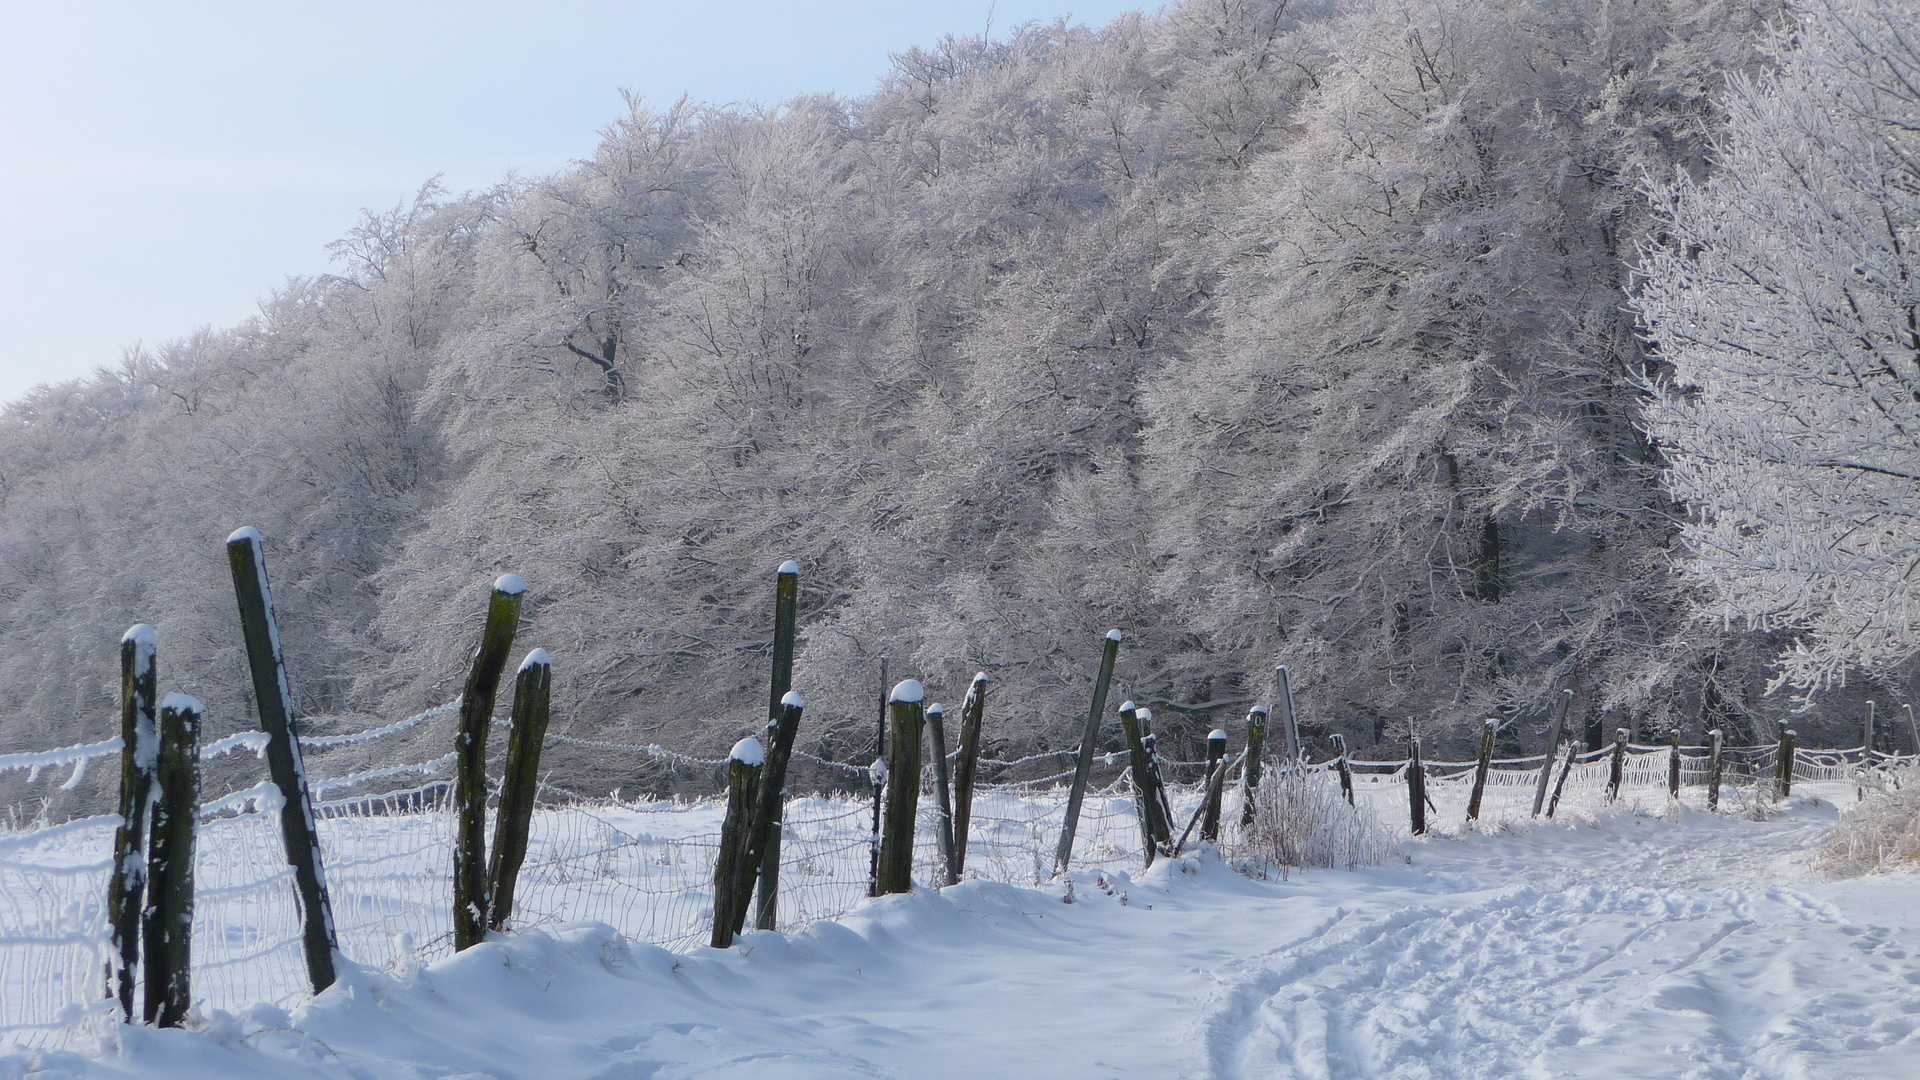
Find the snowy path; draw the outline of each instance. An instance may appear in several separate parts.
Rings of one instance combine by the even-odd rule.
[[[1920,1077],[1920,873],[1825,883],[1808,866],[1834,815],[1826,805],[1802,803],[1770,823],[1692,814],[1677,822],[1620,814],[1600,825],[1407,844],[1411,862],[1360,873],[1318,872],[1286,882],[1251,882],[1207,858],[1163,866],[1134,880],[1075,874],[1073,894],[981,883],[882,901],[793,937],[750,934],[741,950],[678,955],[625,942],[598,926],[519,935],[407,975],[361,973],[292,1019],[266,1008],[195,1033],[131,1031],[96,1055],[0,1056],[0,1076],[363,1078],[540,1077],[621,1080],[691,1076],[785,1078],[866,1077]]]

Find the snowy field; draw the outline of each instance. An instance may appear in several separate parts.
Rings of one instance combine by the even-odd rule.
[[[1071,1077],[1903,1077],[1920,1075],[1920,876],[1910,872],[1827,882],[1812,861],[1854,788],[1843,782],[1804,783],[1771,819],[1703,812],[1695,789],[1676,807],[1652,784],[1607,810],[1578,773],[1554,824],[1526,823],[1530,791],[1516,783],[1493,789],[1484,826],[1463,828],[1464,783],[1435,783],[1437,837],[1405,838],[1405,788],[1389,778],[1359,786],[1402,837],[1384,866],[1248,879],[1210,850],[1141,873],[1123,797],[1098,803],[1083,870],[1036,884],[1033,843],[1047,844],[1056,793],[1007,794],[976,869],[985,876],[949,889],[867,902],[855,893],[831,919],[795,912],[783,933],[749,933],[738,948],[716,953],[646,914],[666,895],[697,938],[705,866],[690,858],[679,890],[636,891],[619,883],[636,869],[550,861],[559,868],[529,891],[531,927],[451,958],[419,941],[358,967],[317,1001],[293,992],[202,1005],[198,1031],[98,1028],[0,1058],[0,1077],[543,1077],[615,1080],[644,1077],[1054,1076]],[[712,807],[636,805],[590,811],[619,835],[699,842]],[[821,866],[820,881],[864,883],[866,819],[824,800],[799,808],[824,821],[822,845],[857,866]],[[426,922],[445,915],[437,841],[414,866]]]

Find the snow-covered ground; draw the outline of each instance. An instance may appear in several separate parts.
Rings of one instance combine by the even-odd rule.
[[[673,952],[629,941],[603,924],[574,924],[512,935],[429,965],[355,973],[294,1013],[267,1006],[211,1016],[199,1031],[121,1029],[92,1046],[0,1056],[0,1077],[550,1078],[791,1077],[1920,1077],[1920,874],[1902,872],[1845,881],[1823,881],[1811,863],[1849,790],[1835,783],[1793,800],[1771,821],[1689,811],[1605,810],[1577,825],[1497,825],[1490,833],[1406,841],[1390,865],[1354,872],[1316,871],[1282,880],[1250,881],[1207,852],[1138,873],[1087,870],[1038,888],[984,881],[875,901],[791,935],[749,933],[735,950]]]

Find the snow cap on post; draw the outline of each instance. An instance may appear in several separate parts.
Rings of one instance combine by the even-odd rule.
[[[551,666],[549,654],[542,648],[536,648],[529,652],[517,670],[522,672],[537,666]]]
[[[190,712],[198,714],[204,714],[204,706],[200,700],[184,693],[173,692],[164,695],[159,703],[162,710],[180,713]]]
[[[789,559],[781,564],[776,572],[781,575],[796,575],[800,572],[796,561]]]
[[[1143,706],[1136,709],[1136,713],[1139,719],[1143,723],[1150,723],[1152,719],[1152,709]]]
[[[730,759],[755,768],[761,767],[764,762],[764,751],[760,742],[751,735],[738,741],[733,747],[730,753]]]
[[[781,705],[785,707],[799,708],[804,709],[805,703],[803,696],[798,691],[788,690],[781,699]]]
[[[1209,741],[1225,741],[1227,738],[1227,734],[1223,729],[1215,728],[1209,732],[1207,737]]]
[[[1119,706],[1119,713],[1135,712],[1137,708],[1135,703],[1130,699],[1128,699]]]
[[[927,707],[926,711],[928,715],[944,715],[944,705],[937,702]]]
[[[1116,628],[1109,630],[1106,636],[1107,640],[1111,641],[1118,642],[1123,640],[1122,632]]]
[[[263,543],[263,536],[257,528],[250,526],[246,526],[235,530],[227,539],[228,544],[245,541],[250,541],[257,545]]]
[[[987,673],[982,671],[976,673],[972,680],[973,685],[989,681]]]
[[[1269,713],[1269,707],[1264,704],[1257,704],[1251,707],[1250,712],[1262,716],[1267,716]]]
[[[157,636],[155,631],[150,625],[142,623],[132,626],[123,634],[122,643],[130,643],[151,649],[157,647]]]
[[[916,680],[909,679],[898,683],[892,690],[889,696],[889,703],[919,703],[925,700],[925,690],[921,683]]]
[[[518,575],[509,573],[499,577],[492,586],[494,592],[510,595],[519,595],[524,593],[526,589],[525,581]]]

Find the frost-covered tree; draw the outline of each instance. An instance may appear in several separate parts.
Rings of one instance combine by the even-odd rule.
[[[1920,50],[1914,36],[1920,5],[1899,0],[1818,0],[1800,6],[1769,42],[1775,70],[1730,81],[1727,129],[1704,178],[1684,174],[1651,190],[1665,231],[1646,250],[1637,307],[1668,374],[1660,383],[1647,423],[1670,461],[1666,483],[1688,507],[1686,572],[1706,591],[1701,610],[1720,621],[1791,632],[1795,643],[1781,658],[1780,679],[1806,691],[1829,686],[1851,666],[1885,671],[1920,650],[1920,300]]]

